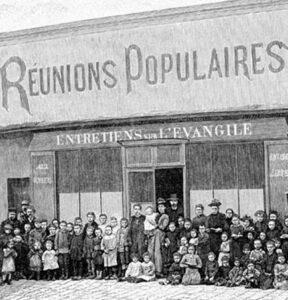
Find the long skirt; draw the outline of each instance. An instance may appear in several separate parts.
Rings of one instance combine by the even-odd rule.
[[[182,284],[185,285],[195,285],[200,284],[201,279],[199,271],[195,268],[191,268],[187,267],[184,275],[182,279]]]

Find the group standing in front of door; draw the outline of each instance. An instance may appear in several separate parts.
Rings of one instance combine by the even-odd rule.
[[[35,210],[25,202],[22,203],[22,210],[18,215],[14,209],[10,209],[8,218],[1,223],[0,249],[1,283],[11,284],[12,279],[18,280],[26,278],[40,280],[70,279],[79,280],[83,278],[94,279],[114,279],[136,283],[152,281],[158,279],[160,284],[182,284],[186,285],[205,284],[230,287],[243,285],[247,288],[274,288],[288,289],[288,216],[284,218],[284,224],[279,220],[277,212],[272,210],[267,217],[264,211],[256,211],[254,220],[248,216],[241,218],[230,209],[224,214],[219,212],[220,202],[214,198],[209,205],[212,214],[204,216],[204,208],[201,203],[195,206],[196,215],[192,220],[184,217],[184,211],[176,194],[172,194],[169,199],[157,198],[157,211],[151,206],[146,207],[143,215],[141,204],[135,202],[131,219],[121,218],[119,227],[117,218],[111,216],[110,223],[105,214],[100,214],[98,225],[94,212],[87,212],[87,223],[83,226],[81,217],[76,217],[73,223],[53,219],[49,226],[47,220],[40,220],[34,216]]]

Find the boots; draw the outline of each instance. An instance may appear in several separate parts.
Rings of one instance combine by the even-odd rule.
[[[95,277],[95,267],[93,263],[91,267],[91,272],[88,277],[88,279],[94,279]]]
[[[69,272],[68,267],[65,267],[64,272],[65,276],[64,274],[64,280],[67,280],[69,277]]]

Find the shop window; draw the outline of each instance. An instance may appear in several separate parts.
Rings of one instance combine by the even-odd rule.
[[[15,207],[19,213],[20,209],[21,211],[21,201],[26,200],[30,201],[29,191],[30,183],[30,178],[8,178],[7,180],[8,194],[8,208]]]
[[[112,205],[112,209],[109,210],[109,214],[122,216],[122,175],[121,152],[120,148],[107,148],[103,149],[95,149],[72,151],[64,151],[58,152],[57,175],[59,209],[60,219],[64,218],[71,221],[75,216],[80,216],[85,218],[88,211],[93,211],[97,214],[103,212],[107,213],[106,209]]]

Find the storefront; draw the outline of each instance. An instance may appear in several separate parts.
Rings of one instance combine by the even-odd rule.
[[[2,193],[1,218],[5,216],[8,206],[18,206],[22,198],[29,197],[40,216],[70,220],[79,215],[83,217],[87,211],[104,212],[111,216],[130,216],[132,203],[154,204],[158,197],[166,198],[176,192],[187,215],[193,216],[195,203],[202,203],[206,208],[212,197],[218,198],[223,204],[221,209],[232,208],[241,215],[252,214],[258,209],[277,209],[283,215],[288,212],[288,164],[287,122],[288,104],[287,83],[288,43],[286,35],[288,6],[284,0],[273,6],[267,1],[245,1],[237,6],[230,2],[183,9],[166,10],[157,14],[151,13],[87,21],[0,36],[1,96],[1,170],[0,189]]]

